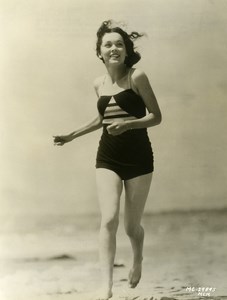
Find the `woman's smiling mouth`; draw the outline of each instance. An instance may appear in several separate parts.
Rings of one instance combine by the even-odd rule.
[[[121,56],[117,54],[113,54],[109,57],[114,58],[119,58]]]

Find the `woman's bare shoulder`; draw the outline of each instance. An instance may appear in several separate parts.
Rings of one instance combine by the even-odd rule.
[[[131,79],[132,83],[137,91],[138,91],[142,88],[143,88],[148,85],[149,85],[149,80],[145,72],[139,69],[133,68],[132,71]]]
[[[132,79],[134,80],[143,79],[147,78],[147,76],[145,72],[143,70],[135,68],[132,68]]]

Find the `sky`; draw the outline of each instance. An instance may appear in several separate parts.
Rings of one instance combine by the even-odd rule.
[[[145,0],[139,1],[129,0],[78,0],[44,0],[0,0],[0,106],[1,161],[0,180],[0,214],[74,214],[97,213],[98,209],[95,181],[95,158],[101,131],[84,136],[63,147],[53,147],[52,135],[69,133],[88,121],[97,114],[97,99],[93,87],[93,82],[96,77],[106,72],[105,66],[95,55],[96,32],[103,20],[112,19],[121,22],[126,30],[147,33],[136,45],[142,56],[141,62],[134,66],[145,71],[149,78],[163,114],[163,122],[159,126],[148,129],[155,156],[155,172],[146,208],[147,212],[158,212],[176,210],[207,209],[223,208],[227,206],[227,155],[226,130],[227,124],[226,111],[227,81],[227,2],[223,0]]]

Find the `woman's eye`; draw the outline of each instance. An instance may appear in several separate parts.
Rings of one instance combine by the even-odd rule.
[[[116,47],[121,48],[125,45],[121,42],[117,42],[119,43],[114,44]],[[107,48],[111,48],[113,44],[111,43],[107,43],[103,45],[103,46]]]

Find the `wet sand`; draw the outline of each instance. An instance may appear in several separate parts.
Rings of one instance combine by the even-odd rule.
[[[130,244],[124,232],[121,220],[117,238],[118,245],[114,273],[113,300],[138,300],[197,299],[227,299],[227,241],[226,237],[227,231],[227,213],[223,211],[208,212],[173,213],[145,216],[143,222],[146,233],[144,249],[143,274],[139,285],[134,289],[130,289],[127,284],[127,277],[131,262]],[[2,270],[0,280],[0,300],[18,299],[31,300],[44,300],[91,299],[95,300],[93,291],[99,286],[100,280],[97,247],[93,249],[76,251],[72,253],[62,253],[58,256],[48,257],[39,259],[35,258],[13,260],[2,263]]]

